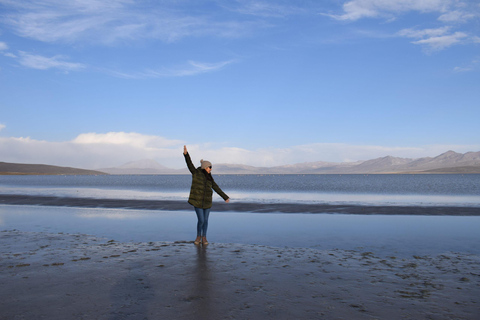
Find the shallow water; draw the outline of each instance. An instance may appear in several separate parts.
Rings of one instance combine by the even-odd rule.
[[[279,247],[311,247],[321,249],[359,249],[383,255],[409,256],[413,255],[436,254],[452,251],[480,254],[480,175],[230,175],[215,176],[218,185],[233,199],[227,206],[216,196],[209,227],[209,241],[214,242],[255,244]],[[0,230],[40,231],[91,234],[121,241],[168,241],[191,240],[195,237],[196,217],[187,202],[191,178],[187,175],[161,176],[0,176],[0,193],[4,202],[0,207]],[[6,205],[15,195],[40,196],[40,200],[19,202],[20,205]],[[287,203],[295,214],[278,213]],[[173,201],[168,207],[155,202]],[[349,214],[325,214],[325,212],[341,212]],[[29,204],[40,204],[48,206],[33,206]],[[111,209],[101,209],[109,206],[116,206]],[[307,212],[317,214],[301,214]]]
[[[308,247],[320,249],[340,249],[370,251],[380,256],[392,256],[405,257],[415,255],[436,255],[451,251],[467,253],[480,254],[480,217],[378,215],[328,214],[234,213],[213,211],[211,215],[209,225],[209,238],[211,242],[254,244],[278,247]],[[21,231],[77,233],[89,234],[122,241],[146,242],[151,241],[189,241],[195,237],[196,219],[194,212],[182,211],[160,211],[113,209],[20,206],[0,205],[0,230],[9,230],[16,229]]]

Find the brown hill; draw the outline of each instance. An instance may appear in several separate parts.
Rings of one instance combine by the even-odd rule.
[[[55,166],[39,164],[28,164],[12,163],[0,162],[0,174],[5,175],[105,175],[106,173],[98,171],[80,169],[76,168]]]

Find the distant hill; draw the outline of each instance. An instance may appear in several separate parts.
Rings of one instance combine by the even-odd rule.
[[[0,162],[0,175],[104,175],[107,173],[91,170],[87,170],[75,168],[55,166],[39,164],[28,164],[12,163]]]
[[[394,173],[480,173],[480,152],[468,152],[464,154],[448,151],[436,157],[425,157],[416,159],[387,156],[365,161],[349,162],[340,163],[319,161],[272,167],[257,167],[239,164],[218,164],[214,163],[214,174],[359,174]],[[141,160],[128,163],[116,168],[108,168],[98,169],[99,171],[106,172],[110,174],[188,174],[186,167],[180,170],[168,168],[153,160]]]
[[[319,161],[317,162],[311,162],[280,166],[268,167],[256,167],[243,165],[227,164],[214,164],[214,172],[218,174],[227,174],[231,173],[240,174],[312,174],[335,173],[340,173],[346,171],[351,168],[362,163],[363,162],[343,163],[336,163]]]
[[[177,170],[166,167],[160,164],[152,159],[146,159],[142,160],[129,162],[119,167],[104,168],[98,169],[99,171],[109,173],[107,174],[119,175],[146,174],[144,175],[161,174],[180,174],[189,172],[187,169]]]

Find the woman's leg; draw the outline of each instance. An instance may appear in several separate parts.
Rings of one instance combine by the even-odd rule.
[[[210,212],[210,208],[208,209],[204,209],[204,220],[202,232],[202,236],[205,237],[206,237],[208,226],[208,220]]]
[[[196,207],[195,208],[194,206],[197,217],[197,239],[202,236],[204,224],[205,223],[204,210]]]
[[[210,212],[210,209],[204,209],[196,208],[195,206],[195,213],[196,211],[198,221],[197,222],[197,237],[195,241],[194,242],[195,244],[199,244],[201,242],[206,245],[208,242],[206,238],[207,231],[208,227],[208,220]]]
[[[203,237],[202,235],[202,240],[201,240],[203,245],[207,245],[209,244],[206,238],[207,231],[208,227],[208,218],[210,213],[210,209],[204,209],[204,222],[202,231]]]

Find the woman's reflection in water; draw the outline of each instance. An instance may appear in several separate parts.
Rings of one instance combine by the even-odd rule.
[[[211,281],[211,272],[209,263],[207,256],[208,246],[196,245],[197,257],[194,273],[192,299],[192,308],[193,306],[192,315],[197,319],[216,319],[216,312],[212,307],[213,305],[211,287],[210,285]]]

